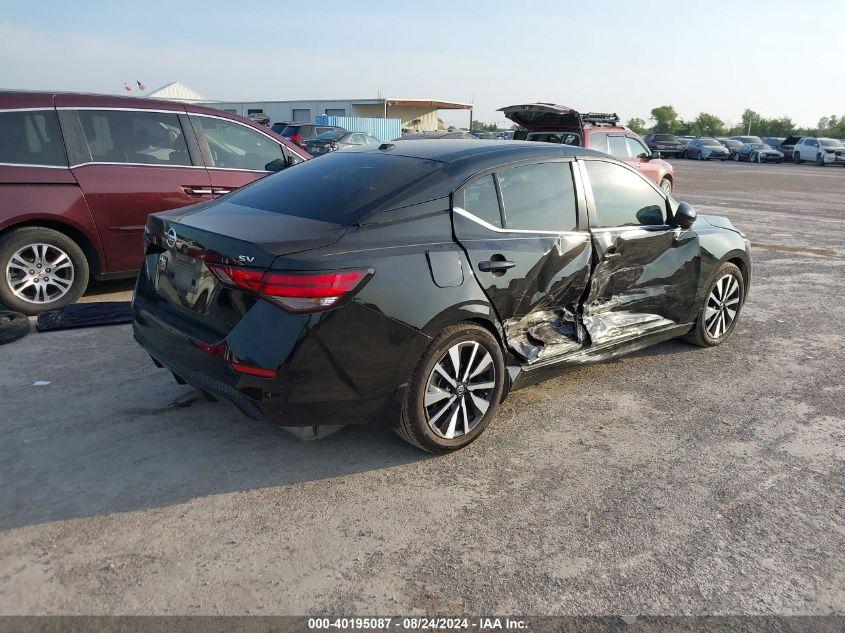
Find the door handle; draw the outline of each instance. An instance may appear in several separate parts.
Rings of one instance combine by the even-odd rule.
[[[500,260],[492,260],[482,261],[478,263],[479,270],[485,272],[502,272],[515,266],[515,262],[502,259]]]
[[[208,188],[196,187],[182,186],[183,190],[189,195],[196,196],[208,195],[212,195],[212,189]]]

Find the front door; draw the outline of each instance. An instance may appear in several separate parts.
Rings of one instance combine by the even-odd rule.
[[[635,171],[619,164],[599,159],[580,160],[586,189],[595,262],[589,292],[583,304],[583,323],[594,346],[613,345],[650,333],[673,328],[689,321],[699,277],[700,263],[699,239],[692,229],[683,230],[668,226],[668,200],[660,190]]]
[[[211,183],[203,165],[194,164],[178,112],[92,109],[62,111],[62,124],[70,155],[76,156],[70,168],[80,185],[95,222],[105,254],[109,273],[140,269],[143,258],[143,230],[149,215],[211,199]]]
[[[527,363],[553,357],[580,348],[584,341],[576,321],[578,304],[588,282],[592,248],[585,217],[579,222],[571,161],[554,161],[523,165],[481,175],[456,193],[453,207],[453,225],[456,236],[467,253],[475,277],[486,293],[504,327],[508,346]]]
[[[245,124],[221,117],[191,114],[190,119],[195,130],[200,147],[206,161],[213,192],[215,196],[223,195],[276,171],[281,170],[291,163],[291,158],[295,156],[277,140]]]

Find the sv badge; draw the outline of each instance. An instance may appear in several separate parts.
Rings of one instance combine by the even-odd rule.
[[[254,262],[255,256],[238,255],[237,258],[239,262],[244,263],[250,263]]]

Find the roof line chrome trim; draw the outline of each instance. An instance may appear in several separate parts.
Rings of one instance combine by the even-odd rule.
[[[536,230],[514,229],[506,229],[495,226],[478,217],[462,208],[457,206],[453,206],[452,211],[480,225],[489,230],[499,233],[512,234],[510,233],[525,234],[556,235],[582,235],[589,236],[588,232],[584,231],[578,231],[564,230],[558,231]]]
[[[119,107],[90,106],[58,106],[54,109],[61,111],[119,111],[149,112],[154,113],[181,114],[186,114],[186,110],[161,109],[161,108]]]
[[[88,161],[78,164],[70,165],[70,168],[76,168],[91,165],[125,166],[139,167],[175,168],[188,169],[206,169],[205,165],[182,165],[160,164],[126,162],[110,162]]]
[[[0,162],[0,166],[7,167],[39,168],[56,169],[62,169],[66,170],[70,167],[66,165],[44,165],[21,163],[14,163]]]
[[[57,109],[53,106],[43,106],[39,107],[13,108],[0,108],[0,114],[10,112],[20,112],[43,111],[54,111]]]

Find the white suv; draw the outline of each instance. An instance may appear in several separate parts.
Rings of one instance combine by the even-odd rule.
[[[797,164],[804,161],[813,161],[820,166],[824,166],[830,164],[836,164],[845,166],[845,146],[839,140],[828,138],[802,137],[794,147],[793,152],[793,162]]]

